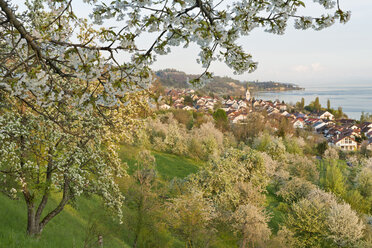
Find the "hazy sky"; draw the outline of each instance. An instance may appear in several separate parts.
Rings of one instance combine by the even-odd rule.
[[[340,0],[342,9],[353,11],[351,19],[346,25],[336,24],[330,28],[319,31],[305,30],[307,31],[295,30],[291,24],[284,35],[278,36],[257,29],[249,36],[241,39],[240,43],[252,54],[254,59],[259,62],[259,68],[254,72],[241,75],[234,75],[228,67],[222,63],[215,63],[211,68],[215,75],[227,75],[242,80],[270,80],[295,83],[302,85],[319,84],[362,84],[372,86],[372,0]],[[202,71],[200,67],[195,61],[198,51],[194,46],[187,49],[177,48],[172,50],[172,54],[165,57],[159,57],[153,69],[173,68],[185,71],[189,73],[198,73]],[[318,13],[318,9],[312,7],[305,14]]]

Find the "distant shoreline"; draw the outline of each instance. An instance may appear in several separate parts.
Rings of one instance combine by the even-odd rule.
[[[368,113],[372,113],[372,86],[358,86],[352,87],[348,86],[342,86],[336,87],[332,86],[328,87],[323,86],[306,88],[302,90],[274,91],[256,91],[252,92],[254,97],[266,100],[274,100],[278,99],[287,103],[292,103],[294,104],[304,98],[306,105],[315,100],[316,97],[319,97],[322,106],[326,106],[328,98],[331,103],[331,107],[335,108],[342,107],[344,112],[351,118],[354,119],[359,120],[362,112]]]
[[[296,89],[289,89],[279,90],[271,89],[273,90],[268,89],[270,90],[265,90],[253,91],[253,93],[255,92],[262,93],[266,93],[270,92],[274,93],[281,92],[299,91],[304,91],[307,89],[305,88],[300,88]]]

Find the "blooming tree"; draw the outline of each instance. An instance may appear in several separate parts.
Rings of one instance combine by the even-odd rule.
[[[362,222],[359,218],[356,212],[352,210],[349,204],[338,204],[331,207],[330,212],[327,218],[327,224],[330,231],[329,238],[333,240],[339,247],[351,247],[355,245],[363,236],[364,226]]]
[[[338,203],[336,196],[318,189],[314,189],[305,197],[291,206],[292,210],[287,217],[287,226],[294,232],[296,237],[299,239],[301,245],[297,247],[327,247],[333,244],[339,247],[361,247],[357,244],[364,236],[363,231],[365,227],[363,223],[355,211],[351,209],[350,205],[343,203]]]
[[[120,219],[123,197],[115,179],[126,174],[117,154],[119,141],[134,127],[133,121],[134,117],[132,113],[136,114],[135,107],[130,105],[122,108],[120,112],[115,112],[121,119],[113,124],[118,127],[127,126],[127,130],[121,130],[121,135],[112,132],[110,128],[104,126],[102,118],[96,115],[87,117],[69,112],[65,115],[59,115],[58,120],[62,123],[69,123],[64,126],[60,126],[50,119],[27,108],[22,104],[9,103],[11,110],[5,109],[0,117],[0,189],[10,197],[16,199],[23,197],[27,206],[27,214],[28,218],[27,231],[29,235],[39,235],[47,224],[64,209],[66,205],[83,193],[88,194],[96,194],[102,197],[106,206],[117,213]],[[57,206],[50,211],[45,210],[51,209],[57,200]]]
[[[251,204],[245,205],[240,205],[237,210],[233,213],[232,217],[233,225],[235,229],[241,232],[241,241],[240,248],[255,247],[255,244],[260,244],[262,247],[269,238],[271,234],[270,228],[268,226],[269,218],[265,212],[261,209]]]
[[[169,212],[170,224],[187,242],[185,247],[208,247],[207,243],[213,236],[216,230],[213,227],[213,221],[216,217],[217,213],[212,201],[203,197],[203,192],[193,188],[186,194],[180,195],[179,197],[171,199],[167,204],[167,211]]]
[[[264,192],[269,180],[267,175],[263,156],[258,152],[252,149],[241,150],[230,148],[222,155],[216,159],[212,159],[208,165],[201,171],[190,178],[190,183],[203,190],[205,197],[211,199],[220,212],[225,214],[220,216],[225,219],[229,218],[231,212],[235,211],[239,205],[243,205],[248,203],[260,206],[264,203],[265,199]]]

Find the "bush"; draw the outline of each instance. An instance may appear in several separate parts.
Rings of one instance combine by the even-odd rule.
[[[293,179],[285,183],[276,194],[282,198],[285,202],[289,203],[296,202],[305,197],[313,190],[317,187],[316,186],[309,182],[300,178],[293,178]]]

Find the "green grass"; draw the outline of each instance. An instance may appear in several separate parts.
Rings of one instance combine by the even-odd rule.
[[[284,220],[285,220],[285,216],[281,209],[285,204],[280,202],[280,201],[274,192],[273,186],[269,185],[267,188],[266,201],[266,210],[270,213],[270,217],[269,226],[273,231],[275,234],[279,229],[280,225],[283,224]]]
[[[156,160],[157,170],[161,178],[165,180],[169,180],[175,178],[183,178],[189,175],[189,174],[196,173],[203,164],[203,162],[196,161],[188,158],[166,153],[154,151],[152,153]],[[120,157],[122,161],[127,163],[128,167],[128,173],[131,174],[136,170],[136,158],[140,150],[140,148],[135,147],[126,145],[122,145],[120,152]]]
[[[116,222],[104,209],[98,197],[81,197],[74,203],[73,207],[68,205],[62,212],[48,223],[39,239],[29,238],[26,234],[27,215],[26,208],[23,198],[16,200],[12,200],[0,193],[0,248],[55,248],[76,247],[83,248],[85,239],[89,238],[96,242],[98,233],[103,235],[104,247],[117,248],[129,247],[133,238],[129,230]],[[175,177],[183,178],[192,173],[196,173],[203,164],[184,157],[158,152],[152,152],[156,159],[158,173],[163,180],[169,180]],[[122,146],[119,154],[123,162],[128,163],[128,173],[131,174],[136,170],[136,156],[141,149],[130,146]],[[93,234],[86,231],[95,225],[95,230]],[[56,201],[52,199],[51,203],[56,205]],[[123,211],[129,211],[127,208]]]
[[[203,165],[201,163],[197,163],[194,161],[190,159],[174,155],[156,152],[152,153],[155,157],[157,164],[157,169],[162,178],[168,180],[176,177],[179,178],[183,178],[189,175],[189,174],[196,173],[201,165]]]
[[[66,206],[64,211],[48,223],[43,232],[40,238],[29,238],[26,234],[26,227],[27,219],[25,202],[21,199],[16,201],[8,198],[1,194],[0,195],[0,248],[11,248],[26,247],[35,248],[84,247],[84,240],[90,237],[93,242],[97,240],[97,236],[93,233],[89,234],[87,231],[91,225],[95,224],[96,228],[96,233],[100,233],[104,238],[104,247],[128,247],[126,243],[121,240],[121,233],[116,231],[117,224],[108,216],[103,212],[99,199],[82,197],[76,202],[74,208],[70,206]]]

